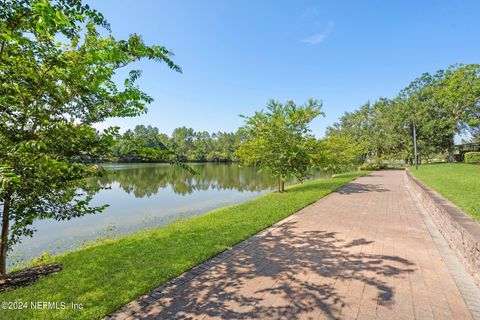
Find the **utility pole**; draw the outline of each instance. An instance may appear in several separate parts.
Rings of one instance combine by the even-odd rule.
[[[414,119],[413,121],[413,129],[414,147],[414,151],[415,165],[417,171],[418,169],[418,160],[417,147],[416,130],[416,124]]]

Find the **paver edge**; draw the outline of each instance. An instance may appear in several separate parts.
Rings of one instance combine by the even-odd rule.
[[[405,187],[408,191],[414,203],[421,215],[426,227],[430,234],[439,252],[455,282],[474,320],[480,320],[480,304],[478,298],[480,295],[480,290],[471,274],[467,270],[443,235],[429,212],[411,186],[408,181],[410,173],[405,173]]]
[[[412,187],[416,196],[434,222],[453,251],[472,277],[479,288],[480,286],[480,225],[464,212],[437,192],[428,187],[418,179],[410,172],[406,169],[404,178],[406,184]]]

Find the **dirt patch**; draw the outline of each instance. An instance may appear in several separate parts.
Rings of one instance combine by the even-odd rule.
[[[13,289],[30,285],[37,281],[39,279],[48,275],[52,273],[58,272],[62,269],[61,265],[57,264],[48,264],[50,265],[45,265],[28,268],[21,270],[8,274],[5,279],[0,279],[0,293],[9,289]]]

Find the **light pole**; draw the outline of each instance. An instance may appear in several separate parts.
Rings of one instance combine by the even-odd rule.
[[[418,161],[417,144],[416,128],[416,124],[415,120],[412,121],[413,125],[413,132],[414,150],[414,161],[416,170],[418,170]],[[407,122],[404,126],[405,129],[409,129],[409,126]]]
[[[417,145],[416,128],[416,124],[414,119],[413,121],[413,131],[414,147],[414,151],[415,165],[417,171],[418,169],[418,162]]]

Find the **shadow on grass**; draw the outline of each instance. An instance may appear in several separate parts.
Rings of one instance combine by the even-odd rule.
[[[299,230],[295,222],[287,222],[265,235],[252,238],[246,247],[237,249],[234,255],[201,274],[184,283],[170,286],[159,295],[157,299],[153,299],[141,308],[141,315],[134,317],[140,319],[188,319],[208,317],[216,317],[224,319],[293,319],[317,318],[322,314],[329,319],[337,319],[339,310],[348,304],[344,297],[354,285],[361,291],[374,289],[377,298],[371,297],[382,305],[388,305],[392,303],[394,292],[389,284],[393,282],[393,277],[404,277],[414,270],[410,261],[397,256],[362,253],[361,246],[374,243],[363,238],[356,239],[346,242],[338,237],[335,232]],[[350,284],[347,290],[338,290],[338,283]]]

